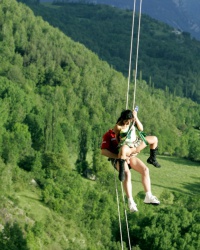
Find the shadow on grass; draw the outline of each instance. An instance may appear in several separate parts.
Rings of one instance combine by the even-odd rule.
[[[171,156],[160,156],[159,154],[158,158],[163,160],[167,160],[168,162],[172,162],[176,164],[185,165],[193,166],[196,167],[200,167],[200,162],[196,162],[188,160],[183,158],[179,158]]]
[[[200,193],[200,179],[197,177],[190,176],[191,180],[194,180],[190,182],[182,182],[181,180],[177,181],[180,182],[177,184],[181,187],[172,187],[170,181],[164,185],[160,184],[152,183],[152,186],[164,189],[167,189],[172,191],[179,192],[184,194],[193,195],[199,195]],[[132,184],[134,189],[134,185],[142,185],[141,180],[132,179]]]
[[[200,193],[200,183],[199,178],[194,177],[190,177],[196,180],[192,183],[181,183],[180,181],[180,185],[182,185],[182,188],[179,188],[167,186],[155,184],[152,185],[155,186],[166,189],[173,191],[178,192],[185,194],[192,195],[199,195]]]
[[[20,194],[20,196],[30,200],[41,202],[41,199],[39,198],[29,196],[25,194]]]
[[[169,190],[173,191],[174,192],[178,192],[184,194],[190,195],[193,194],[190,189],[188,192],[182,189],[183,188],[170,187],[154,184],[154,186],[155,186]]]
[[[182,184],[184,189],[190,190],[190,193],[196,195],[196,194],[200,194],[200,182],[199,178],[195,177],[192,177],[192,179],[196,180],[192,183],[184,183]]]

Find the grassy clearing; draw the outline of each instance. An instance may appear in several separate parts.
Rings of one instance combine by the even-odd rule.
[[[159,197],[159,196],[164,190],[175,191],[192,195],[196,195],[199,194],[200,186],[199,180],[200,174],[200,164],[196,162],[192,162],[181,158],[164,156],[157,156],[158,160],[162,167],[159,170],[152,165],[146,164],[149,168],[150,172],[152,187],[152,192]],[[131,169],[132,173],[133,195],[135,196],[138,192],[143,191],[143,187],[141,183],[141,176],[135,171]],[[146,159],[149,157],[148,154],[140,154],[139,157],[142,161],[146,163]]]
[[[56,5],[52,5],[52,3],[50,2],[42,2],[44,3],[39,3],[42,5],[49,8],[56,9],[62,8],[62,6]]]
[[[199,181],[200,173],[200,166],[198,162],[193,162],[181,158],[165,156],[158,156],[158,160],[162,167],[158,169],[152,165],[146,164],[149,167],[152,187],[152,193],[158,197],[160,196],[162,192],[166,190],[175,192],[179,192],[191,195],[199,195],[200,185]],[[19,206],[26,210],[30,214],[32,218],[38,220],[43,219],[47,216],[52,212],[44,205],[40,201],[40,192],[35,188],[31,187],[31,190],[24,190],[16,194],[19,202]],[[141,175],[137,172],[131,169],[132,176],[133,196],[135,196],[140,192],[144,191],[141,181]],[[138,157],[145,163],[149,155],[141,153]],[[85,179],[86,185],[95,185],[95,182]],[[109,181],[113,182],[113,190],[115,189],[114,185],[114,178]],[[106,158],[102,159],[108,162]],[[74,167],[74,164],[70,165]],[[108,168],[112,171],[112,168]]]
[[[40,196],[38,192],[37,191],[35,192],[32,190],[24,190],[24,191],[17,193],[18,203],[19,201],[19,206],[24,210],[25,210],[28,215],[33,219],[38,221],[43,220],[49,215],[51,214],[51,210],[43,204],[40,200]]]

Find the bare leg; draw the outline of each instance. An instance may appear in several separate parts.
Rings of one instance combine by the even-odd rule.
[[[144,149],[147,146],[143,140],[140,145],[136,148],[130,148],[129,146],[125,145],[123,145],[120,149],[119,155],[118,157],[122,159],[126,159],[130,154],[140,153],[140,151]],[[150,146],[150,149],[156,149],[158,145],[158,138],[155,136],[147,136],[145,137]]]
[[[128,166],[128,164],[126,164],[125,171],[125,182],[124,180],[123,185],[128,201],[128,205],[131,213],[132,212],[136,212],[138,211],[137,206],[137,205],[134,201],[132,194],[132,189],[131,174],[130,170]]]
[[[141,149],[142,150],[147,146],[143,140],[140,145],[136,148],[136,152],[139,153],[140,153]]]
[[[146,136],[145,138],[149,144],[150,145],[150,149],[156,149],[158,145],[158,138],[155,136]]]
[[[158,145],[158,140],[156,136],[146,136],[145,138],[148,143],[150,147],[150,149],[156,149]],[[143,140],[142,142],[136,149],[137,153],[138,153],[142,150],[147,146]]]
[[[130,162],[131,168],[135,170],[141,174],[142,183],[144,188],[144,190],[146,193],[145,200],[144,198],[144,203],[148,204],[159,205],[160,203],[160,202],[156,197],[152,195],[151,188],[151,183],[149,171],[148,167],[139,159],[135,157],[131,157]]]
[[[125,192],[128,199],[131,198],[132,198],[132,186],[131,177],[131,173],[126,162],[125,163],[125,179],[123,183],[123,187]],[[119,165],[118,162],[116,167],[119,172]]]
[[[147,166],[138,158],[134,157],[131,157],[130,160],[130,164],[131,168],[135,170],[141,174],[142,183],[144,188],[144,191],[147,192],[151,192],[151,184],[149,170]]]
[[[129,156],[132,152],[130,147],[126,145],[123,145],[120,149],[120,151],[118,155],[118,159],[119,158],[126,160],[127,156]]]
[[[128,199],[133,199],[132,196],[132,186],[131,177],[131,173],[129,169],[127,164],[126,163],[125,170],[125,176],[126,176],[124,181],[123,184],[124,190]]]

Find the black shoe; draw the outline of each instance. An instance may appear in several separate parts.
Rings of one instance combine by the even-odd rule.
[[[119,177],[118,177],[121,182],[123,182],[125,180],[125,176],[124,165],[125,160],[121,159],[119,161]]]
[[[160,168],[161,166],[156,160],[151,158],[150,156],[147,160],[147,163],[154,165],[156,168]]]

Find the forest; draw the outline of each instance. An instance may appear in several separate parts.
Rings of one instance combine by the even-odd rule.
[[[99,154],[102,135],[114,125],[120,113],[125,107],[127,84],[127,79],[124,74],[79,42],[75,41],[40,17],[36,17],[29,7],[14,0],[2,0],[0,4],[0,118],[1,129],[0,136],[0,249],[40,250],[83,249],[99,250],[103,249],[116,250],[121,248],[115,197],[115,191],[111,182],[113,172],[108,161]],[[144,207],[141,191],[136,194],[136,199],[140,207],[140,214],[129,215],[131,242],[135,249],[200,249],[200,238],[198,178],[192,174],[199,174],[200,148],[199,139],[200,105],[189,98],[177,96],[168,89],[162,90],[146,82],[141,71],[138,77],[136,102],[139,107],[139,116],[144,125],[145,133],[158,135],[159,141],[159,153],[162,161],[169,165],[170,170],[174,167],[188,178],[192,176],[194,182],[187,191],[178,192],[176,187],[158,191],[163,205],[159,207]],[[88,168],[96,175],[96,181],[90,181],[83,175]],[[133,83],[131,82],[129,107],[132,108]],[[169,173],[161,172],[164,181]],[[124,249],[128,249],[126,236],[124,242]],[[186,165],[189,174],[184,173]],[[125,221],[123,221],[123,230],[125,230]],[[176,161],[181,162],[177,168]]]
[[[109,6],[79,3],[63,3],[68,1],[54,1],[54,4],[32,4],[29,1],[23,0],[29,3],[30,7],[37,16],[41,16],[53,26],[58,28],[75,41],[82,43],[89,49],[95,53],[103,60],[107,61],[113,68],[122,73],[126,77],[128,74],[132,18],[132,11],[128,10],[123,10]],[[190,98],[194,101],[200,103],[200,74],[199,76],[200,61],[199,57],[200,51],[200,41],[191,38],[190,34],[186,32],[179,33],[171,27],[161,22],[155,20],[142,13],[140,34],[138,70],[142,73],[143,78],[149,86],[154,86],[163,90],[168,89],[170,93],[174,94],[177,96]],[[132,64],[134,69],[138,27],[138,16],[137,13],[134,22],[133,51]]]

